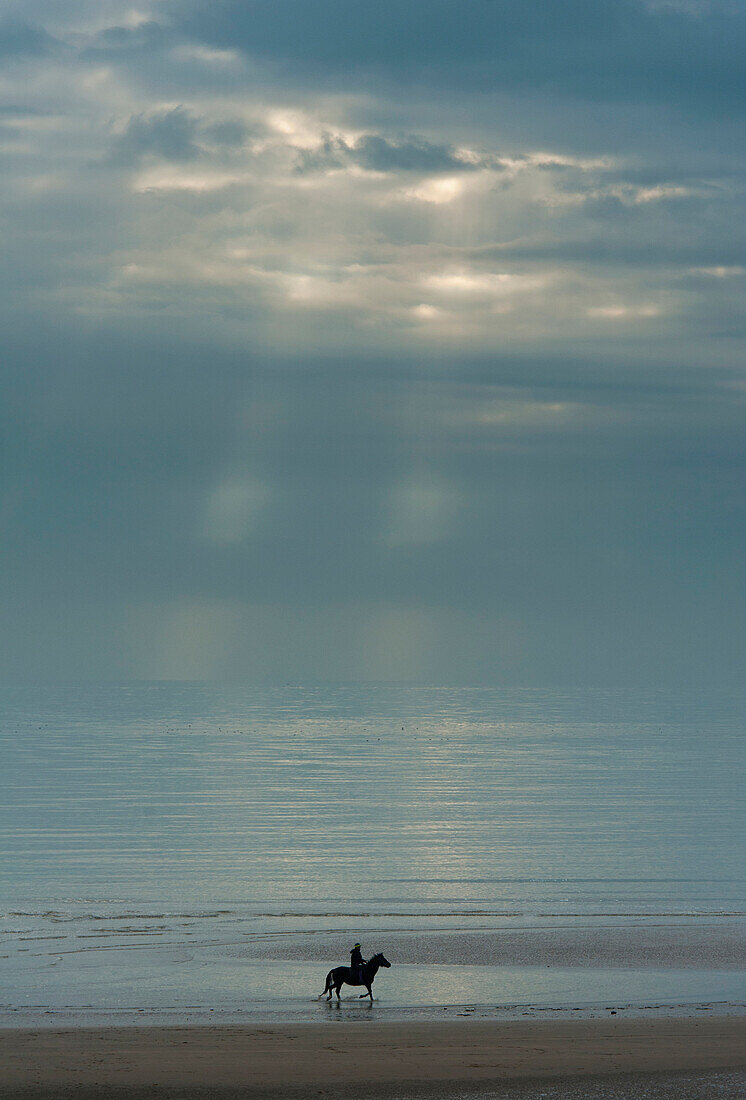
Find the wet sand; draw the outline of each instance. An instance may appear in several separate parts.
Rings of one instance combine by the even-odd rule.
[[[456,1097],[479,1096],[738,1097],[746,1092],[746,1020],[742,1016],[711,1019],[606,1020],[384,1024],[372,1022],[277,1027],[103,1028],[11,1030],[0,1032],[1,1099],[21,1097],[36,1100],[73,1097],[84,1100],[107,1096],[130,1100],[145,1098],[206,1098],[304,1096],[349,1097]]]
[[[371,946],[369,954],[382,948],[396,964],[507,966],[537,966],[596,968],[637,968],[644,967],[746,970],[746,923],[742,917],[677,918],[671,915],[645,919],[611,915],[573,919],[556,915],[546,917],[540,926],[439,930],[434,929],[369,931],[365,935]],[[259,958],[326,962],[335,958],[344,959],[349,949],[348,936],[318,932],[258,938],[245,944],[244,953]]]

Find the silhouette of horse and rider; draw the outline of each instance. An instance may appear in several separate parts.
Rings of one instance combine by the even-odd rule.
[[[363,960],[360,943],[356,943],[350,952],[351,958],[350,966],[342,966],[334,968],[328,972],[324,991],[319,995],[319,999],[328,993],[327,1000],[331,1000],[334,991],[339,1002],[341,987],[346,984],[352,986],[365,986],[367,993],[361,994],[358,999],[362,999],[368,996],[373,1002],[372,991],[372,985],[378,971],[381,967],[390,968],[391,964],[381,952],[377,954],[367,961]]]

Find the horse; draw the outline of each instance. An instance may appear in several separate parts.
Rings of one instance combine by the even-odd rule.
[[[376,974],[381,967],[390,968],[391,964],[382,953],[378,953],[369,960],[364,962],[359,969],[362,980],[353,979],[353,972],[351,967],[347,966],[334,967],[327,975],[325,988],[318,1000],[328,993],[327,1000],[332,1000],[332,992],[336,992],[337,1000],[340,1000],[340,989],[344,983],[353,986],[366,986],[367,994],[359,995],[359,999],[369,996],[372,1003],[372,985]]]

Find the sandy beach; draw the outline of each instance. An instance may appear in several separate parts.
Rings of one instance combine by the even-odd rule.
[[[599,1095],[599,1081],[605,1081],[603,1096],[740,1096],[746,1087],[746,1019],[730,1017],[717,1019],[676,1019],[509,1023],[477,1022],[394,1025],[377,1023],[248,1028],[123,1028],[3,1031],[0,1035],[1,1097],[165,1097],[382,1096],[586,1096]]]
[[[349,689],[256,697],[252,691],[209,697],[197,685],[19,693],[6,704],[4,754],[11,761],[0,934],[4,959],[0,1012],[0,1100],[215,1100],[326,1097],[330,1100],[478,1100],[741,1100],[746,1097],[745,896],[741,868],[741,791],[733,761],[743,728],[727,709],[605,700],[456,692]],[[345,988],[340,1005],[319,999],[329,967],[346,961],[356,940],[368,958],[382,951],[391,964],[376,976],[372,1005]],[[361,798],[360,766],[373,777]],[[719,747],[701,737],[705,720]],[[702,803],[703,775],[712,796]]]

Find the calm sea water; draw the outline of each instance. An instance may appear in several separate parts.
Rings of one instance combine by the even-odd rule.
[[[117,685],[63,685],[2,688],[2,831],[0,873],[5,962],[18,1006],[79,1005],[81,989],[89,1005],[103,1007],[115,986],[134,1004],[135,948],[180,951],[220,946],[223,971],[212,970],[213,1000],[223,1006],[236,968],[285,936],[296,960],[316,937],[418,933],[614,921],[713,921],[746,917],[743,699],[699,695],[641,698],[618,694],[379,686],[248,688],[161,682]],[[170,963],[167,1004],[205,993],[189,967]],[[271,989],[266,961],[260,976],[241,980]]]

